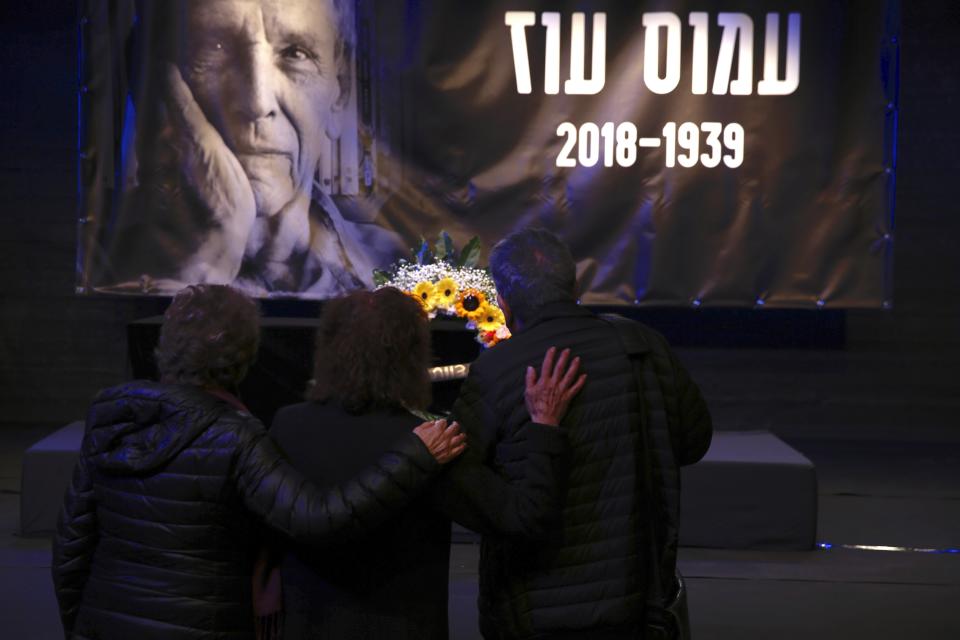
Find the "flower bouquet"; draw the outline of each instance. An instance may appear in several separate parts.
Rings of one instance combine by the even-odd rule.
[[[421,304],[428,317],[433,318],[439,315],[464,318],[467,328],[477,330],[477,341],[487,348],[510,337],[503,313],[497,304],[495,287],[487,270],[477,266],[480,255],[480,240],[474,236],[458,253],[450,236],[443,230],[433,247],[423,238],[419,248],[414,249],[410,260],[402,259],[387,269],[374,271],[374,282],[377,287],[392,286],[408,294]]]

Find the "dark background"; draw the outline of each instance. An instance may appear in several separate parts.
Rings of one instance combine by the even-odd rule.
[[[847,398],[846,406],[855,414],[857,404],[887,403],[905,411],[918,411],[917,402],[935,403],[956,417],[960,342],[960,208],[956,203],[960,134],[955,115],[960,109],[960,59],[954,47],[960,33],[960,5],[944,2],[903,3],[893,310],[789,313],[754,311],[645,312],[649,321],[687,348],[682,351],[714,407],[719,427],[742,427],[769,410],[771,405],[801,409],[811,398],[822,405],[827,397]],[[93,392],[129,377],[125,326],[133,320],[162,312],[163,300],[75,296],[77,86],[76,1],[36,0],[27,3],[3,3],[0,12],[0,216],[0,425],[58,424],[80,417]],[[313,314],[317,307],[285,307],[267,312]],[[906,384],[920,391],[898,405],[896,398]],[[838,358],[810,360],[811,353],[834,350]],[[752,396],[767,391],[763,406]]]

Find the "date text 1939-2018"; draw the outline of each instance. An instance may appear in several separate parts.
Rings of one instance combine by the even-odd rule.
[[[657,149],[663,146],[665,166],[671,168],[677,165],[688,169],[699,164],[707,168],[718,167],[721,163],[728,168],[736,168],[742,164],[744,155],[744,128],[738,123],[723,124],[718,122],[685,123],[666,122],[659,137],[640,137],[636,126],[630,122],[617,123],[609,122],[600,124],[589,122],[577,126],[570,122],[562,122],[557,129],[557,137],[566,138],[555,162],[558,167],[594,166],[601,163],[606,167],[631,167],[636,163],[641,149]]]

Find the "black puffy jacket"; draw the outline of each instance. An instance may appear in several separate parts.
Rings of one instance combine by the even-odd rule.
[[[564,466],[569,472],[561,488],[561,517],[535,543],[514,537],[485,535],[481,549],[479,602],[482,633],[487,638],[528,638],[580,632],[632,637],[643,621],[648,576],[644,452],[641,419],[662,430],[676,464],[690,464],[702,458],[711,441],[712,423],[701,394],[660,335],[645,326],[622,318],[615,323],[573,303],[548,304],[534,323],[483,354],[473,363],[453,413],[470,435],[471,456],[485,456],[485,462],[510,480],[523,474],[522,462],[502,446],[524,421],[523,376],[527,365],[538,367],[545,349],[570,347],[589,379],[561,424],[571,452]],[[659,469],[664,518],[656,526],[667,563],[675,561],[679,476],[675,469]],[[651,359],[649,380],[641,400],[631,358]],[[627,323],[631,345],[626,344],[616,326]]]
[[[398,440],[396,448],[351,483],[325,490],[308,482],[286,462],[257,418],[196,387],[134,382],[100,392],[90,409],[82,449],[61,513],[55,538],[52,570],[66,637],[134,640],[254,637],[250,573],[264,523],[303,542],[320,543],[342,539],[369,530],[411,500],[439,467],[420,440],[411,433]]]

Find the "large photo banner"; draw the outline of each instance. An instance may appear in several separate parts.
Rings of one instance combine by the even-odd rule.
[[[547,227],[567,241],[577,262],[583,303],[808,308],[880,307],[890,304],[898,73],[898,7],[895,1],[838,2],[536,1],[443,2],[439,0],[85,0],[80,11],[78,292],[168,296],[189,282],[231,283],[259,297],[326,298],[374,285],[374,270],[386,269],[444,231],[461,247],[477,236],[484,251],[511,231],[530,226]]]

